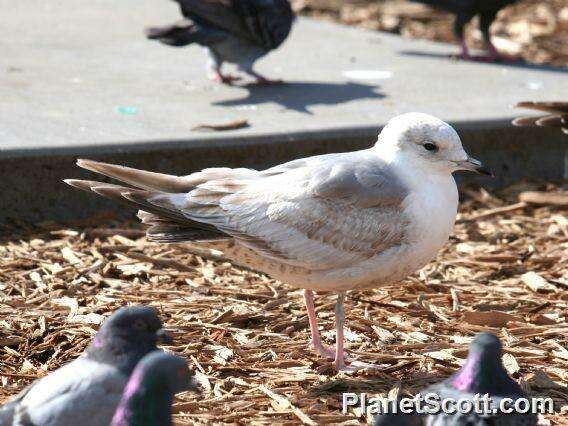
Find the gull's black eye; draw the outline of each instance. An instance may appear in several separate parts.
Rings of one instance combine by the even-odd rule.
[[[434,152],[438,150],[438,148],[435,144],[431,143],[426,143],[422,145],[426,150]]]

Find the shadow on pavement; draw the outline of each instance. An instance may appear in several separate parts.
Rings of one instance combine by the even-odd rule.
[[[249,91],[246,96],[236,99],[215,102],[214,105],[221,106],[255,105],[267,103],[275,103],[287,109],[309,114],[313,114],[308,107],[315,105],[335,105],[361,99],[382,99],[387,96],[380,92],[378,86],[352,82],[338,83],[298,82],[288,82],[282,85],[264,86],[251,84],[244,86],[239,86]]]

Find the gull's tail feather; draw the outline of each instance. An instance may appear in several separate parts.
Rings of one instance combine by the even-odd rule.
[[[187,192],[193,189],[194,185],[187,182],[186,178],[170,175],[145,171],[127,167],[89,160],[79,159],[76,164],[80,167],[129,184],[137,188],[172,193],[182,193]]]
[[[73,187],[86,191],[95,193],[105,198],[139,209],[138,215],[144,224],[148,226],[147,235],[150,240],[158,242],[209,241],[227,238],[227,236],[212,226],[192,220],[183,215],[181,211],[171,204],[151,202],[154,198],[167,196],[173,193],[167,191],[139,189],[96,181],[68,179],[63,181]],[[132,169],[124,167],[84,160],[80,160],[79,165],[90,170],[125,181],[139,187],[166,188],[173,190],[175,194],[180,194],[180,189],[193,187],[178,182],[176,177]],[[156,181],[149,180],[156,177]]]

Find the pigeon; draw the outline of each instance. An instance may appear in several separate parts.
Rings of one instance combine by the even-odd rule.
[[[199,392],[199,389],[184,359],[178,356],[160,351],[155,351],[148,354],[139,362],[131,376],[125,389],[120,403],[112,419],[111,426],[172,426],[172,405],[174,395],[181,392],[191,390]]]
[[[334,359],[334,365],[338,370],[355,371],[361,366],[346,364],[344,349],[344,303],[346,291],[370,289],[401,280],[426,264],[446,242],[452,230],[457,212],[458,194],[452,171],[463,170],[491,174],[481,162],[467,155],[455,130],[448,124],[430,115],[419,113],[407,113],[391,119],[379,135],[378,142],[371,148],[360,151],[322,155],[294,160],[262,171],[243,168],[212,168],[181,177],[150,172],[87,160],[77,160],[80,167],[124,182],[132,187],[93,181],[67,179],[66,184],[139,208],[138,217],[148,226],[147,235],[151,241],[167,243],[190,241],[203,247],[219,250],[235,263],[263,272],[287,284],[303,289],[314,349],[322,356]],[[336,350],[323,346],[314,308],[314,291],[337,292],[336,315]]]
[[[0,408],[0,425],[5,426],[17,425],[34,426],[108,426],[118,404],[127,381],[138,362],[148,353],[157,350],[156,343],[171,343],[171,339],[162,328],[162,323],[153,307],[135,306],[121,308],[105,321],[90,345],[82,356],[29,385],[17,397]]]
[[[512,125],[519,126],[531,126],[554,127],[560,127],[564,133],[568,134],[568,102],[521,102],[516,105],[516,107],[536,110],[547,113],[546,115],[526,117],[521,117],[514,120]]]
[[[208,68],[210,78],[221,83],[231,84],[239,77],[221,73],[221,67],[224,62],[235,64],[242,71],[254,77],[258,84],[272,84],[281,83],[281,80],[271,80],[257,73],[253,68],[254,62],[281,45],[289,35],[295,16],[288,0],[175,0],[179,4],[184,19],[167,26],[147,28],[146,33],[147,38],[158,40],[167,45],[180,47],[195,43],[204,47],[209,55]]]
[[[492,408],[497,408],[504,398],[509,398],[513,401],[527,396],[516,382],[509,377],[502,363],[502,345],[498,338],[493,334],[485,332],[477,334],[470,346],[468,356],[462,368],[450,377],[442,382],[431,386],[420,392],[424,396],[429,393],[437,394],[440,399],[450,398],[456,401],[463,399],[473,401],[476,394],[481,396],[488,394],[492,401]],[[484,426],[488,425],[509,426],[537,426],[537,416],[533,414],[510,413],[506,414],[498,410],[494,413],[485,413],[425,414],[412,413],[408,414],[382,414],[375,417],[374,426],[395,424],[402,426],[433,425],[444,426]]]
[[[454,32],[456,36],[460,41],[462,52],[460,56],[462,59],[495,62],[505,58],[500,54],[491,41],[490,28],[499,11],[509,5],[516,3],[519,0],[413,0],[413,1],[427,4],[448,11],[456,16],[454,24]],[[474,16],[479,16],[479,24],[488,52],[487,56],[474,56],[470,55],[464,35],[465,26]]]

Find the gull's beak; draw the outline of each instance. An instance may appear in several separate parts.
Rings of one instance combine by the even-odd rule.
[[[489,176],[494,177],[493,173],[489,168],[485,166],[478,160],[474,158],[468,156],[467,160],[461,161],[457,161],[456,164],[459,170],[465,170],[472,171],[476,173]]]
[[[170,345],[174,343],[173,339],[170,334],[168,334],[166,330],[162,329],[158,329],[156,333],[157,340],[159,344],[161,344]]]

